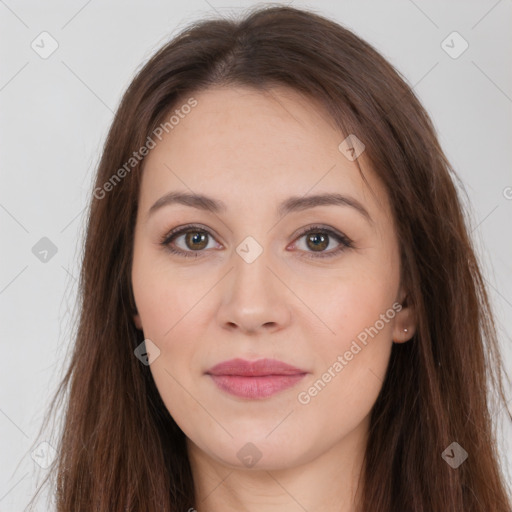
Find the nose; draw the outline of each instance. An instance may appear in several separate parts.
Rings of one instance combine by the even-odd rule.
[[[264,251],[255,261],[249,263],[235,253],[233,267],[222,283],[222,300],[218,312],[218,318],[222,328],[233,331],[238,330],[247,334],[268,333],[283,329],[290,323],[291,315],[289,299],[294,296],[284,283],[278,272],[273,268]]]

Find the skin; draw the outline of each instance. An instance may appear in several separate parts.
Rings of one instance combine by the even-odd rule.
[[[270,94],[243,87],[209,89],[193,96],[199,102],[150,152],[145,161],[135,231],[132,282],[137,311],[133,322],[161,351],[149,368],[167,409],[185,434],[196,488],[197,511],[354,511],[358,497],[357,484],[366,445],[370,412],[381,388],[393,342],[406,342],[415,332],[413,309],[404,306],[356,355],[306,404],[298,402],[298,394],[308,390],[350,347],[355,338],[407,295],[400,285],[399,246],[386,190],[365,160],[364,151],[358,159],[372,190],[363,182],[356,165],[337,148],[344,137],[333,125],[318,104],[287,88],[274,88]],[[219,389],[205,372],[214,365],[237,356],[245,359],[276,358],[309,372],[297,385],[264,399],[254,400],[232,396]],[[278,217],[276,207],[290,196],[301,196],[334,191],[357,199],[371,215],[372,223],[351,206],[324,205]],[[169,191],[203,193],[227,204],[226,212],[216,214],[180,204],[166,205],[148,216],[150,207]],[[300,230],[317,224],[346,235],[355,245],[336,254],[332,253],[340,244],[333,236],[320,251],[334,256],[315,259],[315,247]],[[201,254],[191,258],[170,254],[159,242],[171,229],[195,222],[211,233],[203,245],[180,234],[172,242],[175,248]],[[247,263],[235,250],[248,235],[254,238],[264,250],[252,263]],[[237,452],[250,441],[262,456],[251,468],[237,457]],[[256,449],[245,447],[256,457]]]

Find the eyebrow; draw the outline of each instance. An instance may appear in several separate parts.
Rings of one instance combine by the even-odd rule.
[[[287,199],[280,204],[277,210],[278,216],[283,216],[289,213],[301,211],[319,206],[346,206],[351,207],[357,211],[372,225],[374,221],[361,203],[352,197],[336,193],[325,193],[306,196],[293,196]],[[200,194],[173,191],[166,194],[156,201],[151,207],[148,212],[148,218],[156,211],[165,206],[176,204],[180,204],[201,210],[210,211],[214,213],[222,213],[227,211],[227,207],[225,203],[219,200]]]

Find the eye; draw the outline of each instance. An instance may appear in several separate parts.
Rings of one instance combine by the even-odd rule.
[[[198,257],[204,248],[213,248],[208,246],[208,239],[213,237],[209,231],[199,226],[194,225],[190,225],[173,230],[164,236],[160,243],[171,253],[186,257]],[[176,248],[172,245],[183,236],[183,240],[184,246]]]
[[[209,239],[214,240],[213,236],[208,230],[197,225],[188,225],[183,227],[177,228],[163,236],[160,243],[167,250],[173,254],[186,257],[196,257],[200,256],[204,249],[213,248],[209,244]],[[305,248],[302,252],[309,253],[306,257],[316,258],[329,257],[333,257],[348,248],[353,248],[353,243],[349,238],[342,234],[331,229],[317,226],[313,226],[307,228],[301,232],[297,240],[305,238]],[[332,239],[339,245],[330,251],[324,251],[331,245]],[[183,237],[183,246],[181,247],[175,242]]]
[[[342,234],[331,229],[317,226],[312,226],[302,231],[297,240],[305,238],[305,252],[307,253],[306,257],[319,258],[333,257],[348,248],[353,248],[353,243],[349,238]],[[333,238],[339,245],[330,251],[325,251],[331,244]]]

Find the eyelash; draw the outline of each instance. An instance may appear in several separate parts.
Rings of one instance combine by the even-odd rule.
[[[310,233],[320,233],[333,238],[340,243],[339,247],[328,252],[320,252],[316,253],[312,251],[307,251],[311,256],[303,256],[309,258],[326,258],[333,257],[345,250],[354,247],[352,241],[347,237],[328,228],[324,228],[319,226],[312,226],[302,230],[296,239],[297,240]],[[161,238],[160,243],[166,250],[173,254],[185,257],[200,257],[199,253],[205,251],[184,251],[180,249],[173,248],[170,244],[177,237],[190,231],[206,232],[208,236],[214,238],[212,234],[206,229],[197,225],[186,225],[175,229],[166,234]]]

